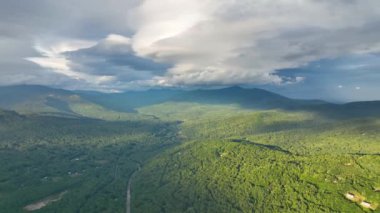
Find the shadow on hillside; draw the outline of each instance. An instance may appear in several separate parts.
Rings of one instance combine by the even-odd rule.
[[[23,208],[24,206],[61,191],[68,191],[69,196],[65,196],[61,201],[57,202],[58,206],[53,205],[45,207],[49,211],[55,211],[74,212],[84,211],[89,212],[99,212],[97,207],[109,210],[109,212],[124,212],[125,202],[123,202],[128,178],[137,168],[137,163],[144,163],[163,151],[175,145],[179,142],[177,123],[153,121],[122,121],[114,122],[82,118],[82,119],[52,117],[44,116],[21,116],[16,119],[0,120],[0,159],[3,163],[0,169],[0,182],[3,188],[0,206],[8,212],[13,212]],[[20,116],[16,114],[7,114],[7,117]],[[122,202],[114,202],[118,199]]]
[[[302,100],[292,99],[261,89],[246,89],[239,87],[231,87],[217,90],[195,90],[191,91],[169,90],[153,90],[137,92],[132,92],[117,94],[107,94],[109,95],[99,94],[87,95],[88,98],[99,104],[117,111],[129,112],[136,111],[137,108],[160,104],[167,102],[182,102],[217,105],[238,105],[244,109],[261,110],[268,110],[277,109],[290,112],[303,111],[314,113],[326,118],[335,119],[343,119],[363,117],[380,117],[380,102],[361,102],[345,104],[334,104],[318,100]]]

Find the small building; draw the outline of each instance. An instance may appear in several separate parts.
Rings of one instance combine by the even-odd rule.
[[[371,203],[364,201],[363,201],[359,204],[365,208],[372,208],[372,207]]]
[[[378,204],[376,203],[371,203],[366,201],[362,201],[360,204],[363,208],[367,208],[372,210],[376,210],[378,206]]]
[[[350,200],[355,201],[355,197],[356,198],[354,194],[351,193],[347,193],[346,192],[345,197]]]

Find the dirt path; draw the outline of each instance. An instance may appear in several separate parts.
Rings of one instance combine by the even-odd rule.
[[[64,191],[60,193],[55,195],[52,195],[34,203],[28,205],[23,208],[24,210],[29,211],[35,211],[40,209],[43,208],[51,203],[56,202],[62,199],[62,197],[69,191]]]
[[[138,163],[138,168],[133,172],[128,181],[127,195],[126,204],[126,213],[131,213],[131,208],[130,210],[131,204],[131,187],[133,178],[137,172],[141,169],[141,164]]]

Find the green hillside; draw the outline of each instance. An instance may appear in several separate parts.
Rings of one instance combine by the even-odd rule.
[[[67,117],[87,117],[108,120],[128,120],[145,119],[144,117],[131,113],[114,111],[90,101],[80,95],[73,92],[69,91],[41,86],[33,86],[28,85],[24,86],[18,86],[0,87],[0,108],[16,111],[23,114],[43,114],[52,116]]]
[[[376,101],[368,102],[356,102],[344,104],[336,104],[318,100],[301,100],[288,98],[265,90],[253,88],[252,89],[237,87],[231,87],[222,89],[206,89],[183,91],[185,90],[161,89],[142,91],[131,91],[123,93],[110,94],[106,94],[94,92],[84,92],[78,91],[77,93],[82,97],[106,108],[121,112],[136,112],[146,108],[151,109],[156,108],[162,113],[162,109],[172,108],[176,111],[176,106],[180,105],[189,107],[190,105],[204,107],[215,106],[211,110],[226,106],[239,108],[238,111],[245,110],[272,110],[274,109],[292,112],[298,112],[302,111],[308,113],[317,114],[322,117],[340,119],[345,119],[367,117],[380,116],[380,102]],[[201,113],[206,111],[199,110]],[[237,113],[236,109],[233,113]]]
[[[375,210],[380,202],[378,189],[380,173],[380,118],[346,119],[328,119],[315,114],[303,112],[292,113],[281,111],[269,111],[251,112],[226,109],[218,113],[208,109],[200,118],[193,115],[185,106],[178,106],[178,111],[183,110],[182,114],[173,109],[171,113],[158,114],[168,107],[162,105],[162,109],[152,108],[158,117],[184,120],[181,126],[181,133],[186,142],[182,145],[165,152],[145,166],[136,179],[136,196],[134,202],[134,212],[249,212],[253,209],[259,212],[364,212],[369,210],[359,205],[362,200],[368,201]],[[344,197],[350,192],[358,196],[358,201],[353,202]]]
[[[378,102],[360,102],[337,105],[318,101],[293,100],[270,92],[257,89],[229,88],[218,90],[181,91],[177,90],[158,90],[113,94],[74,92],[29,86],[19,89],[18,97],[9,102],[1,98],[3,108],[19,111],[0,110],[0,161],[4,163],[0,168],[0,208],[6,212],[25,212],[45,202],[49,202],[36,212],[126,212],[127,190],[131,195],[131,212],[335,212],[380,212],[380,120]]]
[[[0,119],[0,159],[2,163],[0,167],[0,206],[1,212],[25,212],[25,208],[47,199],[59,196],[59,200],[43,208],[37,212],[125,212],[125,193],[129,176],[142,164],[154,156],[163,149],[176,143],[176,125],[155,120],[127,121],[112,122],[82,118],[65,118],[29,115],[19,119]],[[13,116],[19,117],[15,112]]]
[[[170,102],[187,102],[201,104],[209,104],[238,105],[238,106],[250,109],[274,109],[278,108],[283,109],[298,109],[302,107],[319,105],[323,104],[327,104],[327,102],[315,100],[297,100],[288,98],[265,90],[253,88],[254,89],[247,89],[239,87],[228,87],[230,88],[205,90],[207,89],[191,90],[187,91],[183,90],[167,89],[161,89],[142,91],[133,91],[115,94],[105,94],[93,92],[77,92],[89,100],[90,100],[98,104],[121,111],[133,111],[138,108]]]
[[[232,106],[248,110],[267,110],[278,109],[292,112],[303,111],[317,113],[321,116],[328,117],[343,118],[376,116],[380,116],[379,111],[380,103],[375,101],[371,102],[362,102],[343,104],[333,104],[318,100],[302,100],[292,99],[261,89],[247,89],[239,87],[231,87],[222,89],[198,90],[190,90],[190,91],[170,89],[161,89],[142,91],[133,91],[122,93],[117,93],[111,94],[95,92],[75,91],[70,91],[40,86],[24,85],[26,86],[18,86],[0,87],[0,108],[16,111],[25,114],[41,113],[62,116],[81,116],[111,120],[126,119],[130,119],[136,116],[136,112],[142,108],[153,107],[164,105],[191,104],[197,104],[200,106]]]

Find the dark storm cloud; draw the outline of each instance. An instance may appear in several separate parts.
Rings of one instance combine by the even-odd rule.
[[[65,54],[72,63],[73,65],[77,65],[86,67],[89,69],[83,69],[82,67],[83,72],[89,72],[92,74],[98,74],[102,75],[109,74],[115,74],[113,75],[122,74],[123,69],[124,70],[149,71],[156,75],[160,75],[165,74],[166,70],[170,68],[170,65],[158,63],[149,58],[137,56],[135,52],[129,47],[124,47],[120,49],[121,45],[116,45],[116,48],[105,47],[103,46],[107,45],[103,40],[103,43],[95,45],[95,46],[88,48],[66,53]]]

